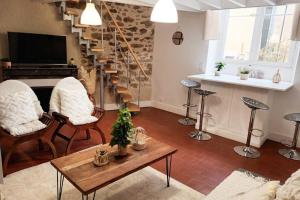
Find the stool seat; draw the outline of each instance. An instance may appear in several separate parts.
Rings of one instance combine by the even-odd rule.
[[[202,96],[208,96],[216,93],[217,92],[207,91],[209,90],[198,89],[194,89],[194,92]]]
[[[300,122],[300,113],[291,113],[293,114],[288,114],[284,116],[285,119],[291,121],[296,122]]]
[[[291,121],[295,122],[296,123],[295,128],[294,135],[291,147],[288,149],[279,149],[278,153],[285,157],[289,159],[300,161],[300,152],[297,151],[297,143],[299,135],[300,125],[300,113],[292,113],[284,116],[285,119]]]
[[[247,104],[247,106],[252,109],[256,109],[269,110],[269,106],[268,106],[265,104],[261,102],[254,99],[252,99],[248,97],[242,97],[242,100],[246,106]]]
[[[192,80],[182,80],[181,83],[183,86],[190,88],[196,88],[200,87],[200,83],[197,82]]]

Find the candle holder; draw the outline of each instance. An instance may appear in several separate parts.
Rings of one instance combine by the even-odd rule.
[[[132,148],[135,150],[140,151],[145,149],[147,145],[146,143],[146,139],[147,137],[145,129],[142,128],[142,127],[138,127],[134,129],[133,134]]]
[[[94,157],[94,163],[93,161],[94,165],[95,165],[99,167],[106,165],[109,163],[109,153],[107,149],[102,145],[100,145],[100,148],[96,150],[96,155]]]

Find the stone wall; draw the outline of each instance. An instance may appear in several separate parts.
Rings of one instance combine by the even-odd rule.
[[[150,17],[152,8],[148,7],[106,2],[111,12],[125,35],[126,39],[133,48],[137,56],[142,64],[145,71],[148,76],[151,77],[152,71],[154,32],[154,24],[150,21]],[[125,86],[129,85],[129,89],[137,101],[139,77],[141,80],[141,100],[151,100],[151,79],[146,79],[143,75],[139,76],[139,68],[133,60],[131,55],[129,61],[131,63],[128,72],[128,79],[127,76],[127,68],[125,64],[128,60],[121,55],[120,50],[117,54],[117,64],[115,64],[115,49],[114,30],[115,28],[113,22],[103,6],[103,18],[102,16],[103,25],[98,27],[93,27],[84,29],[84,36],[92,36],[100,41],[96,46],[101,48],[102,29],[104,38],[103,45],[105,51],[99,54],[98,59],[103,58],[108,59],[109,63],[105,66],[109,67],[116,68],[120,71],[119,75],[120,85]],[[91,77],[95,76],[95,70],[92,65],[91,59],[86,56],[85,47],[81,45],[81,61],[80,65],[84,66],[81,70],[80,76],[88,82],[95,82]],[[113,103],[115,102],[113,94],[110,93],[106,86],[105,97],[105,103]],[[123,55],[127,56],[128,52],[128,48],[118,33],[117,38],[120,42]],[[81,13],[85,6],[84,2],[79,4],[68,4],[68,7],[75,9]],[[90,92],[96,92],[95,96],[99,103],[99,85],[95,88],[91,87]],[[99,3],[97,7],[100,12],[101,9]]]

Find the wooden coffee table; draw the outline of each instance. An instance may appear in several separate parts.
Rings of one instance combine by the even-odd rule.
[[[146,167],[162,159],[166,159],[166,167],[167,185],[169,188],[172,162],[172,155],[176,153],[177,149],[163,143],[157,141],[150,137],[147,142],[147,148],[141,151],[135,151],[129,145],[128,150],[128,156],[118,159],[114,158],[117,152],[117,147],[110,148],[108,144],[106,144],[110,151],[110,164],[100,167],[96,167],[93,163],[94,157],[96,153],[97,146],[85,150],[52,160],[51,163],[53,167],[57,170],[57,199],[60,200],[62,196],[63,186],[65,178],[82,193],[82,199],[84,200],[89,198],[89,194],[93,194],[93,199],[95,199],[96,191],[101,188],[122,178]]]

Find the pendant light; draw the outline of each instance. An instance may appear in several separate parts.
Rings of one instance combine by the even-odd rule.
[[[80,21],[81,24],[86,25],[92,25],[96,26],[98,25],[102,25],[102,21],[100,15],[96,9],[95,4],[90,2],[92,1],[90,0],[86,3],[86,7],[82,13]]]
[[[158,0],[158,1],[155,5],[152,11],[151,17],[151,21],[155,22],[166,23],[177,23],[178,21],[178,16],[175,4],[174,4],[173,0]]]

